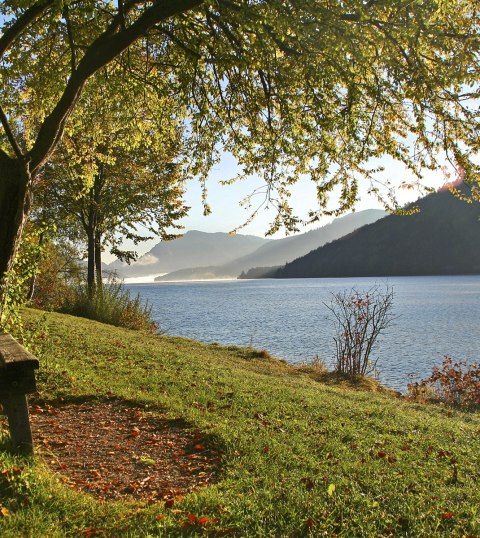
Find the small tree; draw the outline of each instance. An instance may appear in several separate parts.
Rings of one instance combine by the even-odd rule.
[[[347,290],[332,294],[331,302],[325,305],[333,315],[332,319],[336,326],[336,335],[334,339],[336,347],[336,359],[335,370],[340,373],[351,375],[366,375],[375,370],[376,362],[370,363],[370,356],[374,345],[380,333],[390,325],[394,318],[392,313],[393,299],[393,289],[387,286],[384,292],[378,285],[365,292],[361,292],[355,289]]]

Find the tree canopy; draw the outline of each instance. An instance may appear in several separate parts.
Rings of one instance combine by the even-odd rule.
[[[106,76],[101,76],[84,92],[70,123],[54,155],[44,168],[39,182],[34,191],[36,212],[42,220],[53,221],[64,233],[87,245],[88,286],[93,291],[95,267],[97,275],[97,284],[101,286],[102,276],[101,253],[107,245],[113,254],[129,262],[137,256],[134,252],[120,250],[122,238],[132,239],[136,243],[147,239],[145,232],[167,239],[171,237],[171,229],[179,228],[178,220],[186,214],[187,209],[183,202],[185,179],[183,114],[173,99],[162,94],[160,83],[154,90],[134,83],[129,88],[129,99],[125,102],[121,91],[115,98],[112,87],[118,83],[118,73],[111,72]],[[102,87],[111,82],[107,99],[103,94]],[[138,226],[142,226],[142,233],[137,232]]]
[[[279,210],[272,231],[283,225],[293,230],[298,222],[288,203],[289,187],[305,173],[317,184],[320,209],[327,207],[328,195],[339,185],[341,194],[336,212],[344,211],[356,201],[358,181],[363,175],[380,196],[375,170],[368,168],[370,159],[388,155],[406,164],[421,181],[422,168],[440,167],[445,155],[469,182],[478,181],[478,168],[472,159],[479,147],[479,9],[477,0],[395,0],[202,0],[119,0],[116,4],[102,1],[6,0],[0,6],[4,19],[0,43],[0,119],[4,128],[0,157],[0,275],[8,269],[28,210],[30,188],[62,137],[82,93],[100,72],[114,67],[125,75],[118,79],[126,93],[133,80],[154,87],[158,84],[188,112],[190,175],[205,178],[221,149],[231,152],[238,160],[243,175],[258,174],[265,180],[265,195]],[[318,218],[319,208],[313,207],[311,218]],[[102,91],[109,95],[108,83]]]

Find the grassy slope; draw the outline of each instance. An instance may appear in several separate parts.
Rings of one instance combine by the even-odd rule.
[[[42,357],[41,389],[43,398],[119,397],[157,409],[172,417],[182,417],[207,433],[210,441],[224,451],[223,474],[219,483],[196,491],[174,506],[186,513],[173,513],[161,504],[147,506],[137,503],[102,503],[67,488],[38,460],[26,465],[0,451],[0,465],[3,471],[0,487],[0,502],[11,511],[0,522],[1,537],[81,536],[82,529],[103,529],[106,536],[232,535],[237,536],[381,536],[480,536],[480,489],[477,484],[480,471],[480,416],[407,403],[387,395],[339,389],[316,382],[278,361],[256,358],[253,351],[203,344],[179,338],[149,336],[67,316],[48,314],[48,339]],[[188,513],[218,519],[217,523],[206,528],[181,526]],[[6,490],[6,470],[19,465],[24,470]],[[32,311],[28,314],[33,320],[38,315]]]

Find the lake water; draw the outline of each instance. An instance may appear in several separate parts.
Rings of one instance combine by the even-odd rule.
[[[365,278],[267,280],[250,280],[136,284],[127,285],[134,294],[138,293],[153,306],[153,316],[169,334],[182,336],[210,343],[215,342],[230,345],[251,345],[294,363],[309,360],[318,355],[329,365],[333,364],[335,350],[333,338],[334,328],[324,303],[330,301],[332,292],[349,289],[367,290],[375,284],[392,286],[394,293],[394,323],[379,337],[376,351],[371,356],[378,361],[379,379],[388,386],[403,391],[412,378],[424,378],[431,374],[431,366],[441,364],[444,355],[475,361],[479,361],[480,276],[440,276],[436,277],[415,277]]]

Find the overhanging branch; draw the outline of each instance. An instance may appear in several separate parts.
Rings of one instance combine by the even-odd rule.
[[[121,28],[122,17],[118,14],[107,28],[88,48],[72,74],[58,103],[44,121],[40,128],[37,139],[30,152],[32,164],[31,171],[36,171],[45,161],[62,136],[65,123],[72,112],[86,81],[97,71],[106,65],[125,50],[139,38],[147,33],[150,28],[163,21],[175,15],[194,9],[202,4],[204,0],[174,0],[162,1],[158,0],[143,12],[134,23],[125,29]],[[133,1],[129,5],[138,3]],[[123,11],[127,10],[126,4]]]
[[[37,2],[30,7],[6,30],[0,38],[0,58],[16,39],[19,37],[28,26],[45,12],[48,8],[54,4],[54,0],[46,0],[39,2]]]
[[[22,159],[24,156],[18,144],[11,128],[7,117],[3,109],[0,104],[0,120],[10,143],[17,158]]]

